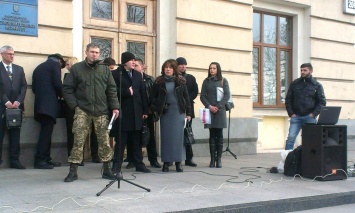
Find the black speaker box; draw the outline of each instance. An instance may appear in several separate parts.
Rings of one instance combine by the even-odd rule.
[[[302,125],[302,173],[304,177],[323,181],[336,180],[342,180],[347,178],[346,171],[347,173],[347,126],[343,125]]]

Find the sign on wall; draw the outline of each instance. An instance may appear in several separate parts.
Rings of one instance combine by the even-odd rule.
[[[38,0],[0,0],[0,33],[14,34],[21,35],[34,36],[38,36]]]
[[[344,0],[343,5],[343,12],[347,14],[351,14],[355,15],[355,0]]]

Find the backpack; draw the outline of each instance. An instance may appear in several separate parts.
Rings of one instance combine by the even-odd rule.
[[[302,157],[302,144],[295,149],[293,151],[289,152],[285,160],[284,169],[284,175],[289,176],[295,176],[296,174],[301,175],[302,175],[301,165]]]

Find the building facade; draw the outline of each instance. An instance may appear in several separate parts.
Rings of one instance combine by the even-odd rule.
[[[18,35],[0,32],[1,45],[12,45],[16,54],[14,62],[24,67],[29,85],[25,103],[27,121],[22,128],[22,145],[31,149],[36,142],[36,136],[32,136],[39,128],[33,120],[33,108],[34,96],[31,90],[32,72],[37,65],[45,60],[49,54],[59,53],[67,57],[74,56],[83,60],[86,43],[95,42],[100,43],[102,57],[110,56],[119,62],[121,53],[127,50],[133,52],[147,63],[147,73],[154,76],[159,76],[163,61],[181,56],[187,59],[187,72],[194,75],[200,88],[207,75],[209,63],[216,61],[221,64],[223,75],[230,83],[235,106],[230,115],[230,131],[225,130],[224,137],[230,139],[232,151],[238,154],[251,154],[283,149],[288,131],[289,119],[285,110],[284,99],[290,82],[300,76],[299,66],[303,63],[309,62],[313,64],[315,77],[323,84],[329,106],[342,106],[340,123],[348,125],[348,149],[355,149],[355,97],[352,93],[355,88],[355,15],[351,13],[344,13],[344,7],[350,7],[353,0],[124,0],[37,0],[38,34],[34,36]],[[208,155],[208,130],[203,129],[202,124],[197,117],[192,124],[197,142],[194,149],[196,155]],[[66,145],[64,120],[58,119],[53,138],[54,147],[60,156]],[[198,109],[203,107],[198,97],[195,101],[195,109],[198,116]],[[15,0],[0,1],[3,3],[22,4]]]

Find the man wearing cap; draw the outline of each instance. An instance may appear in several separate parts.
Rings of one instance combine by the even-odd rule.
[[[3,140],[6,130],[6,120],[4,116],[6,109],[19,109],[24,110],[24,101],[27,89],[27,83],[24,71],[22,67],[15,64],[13,64],[14,58],[14,49],[10,46],[3,46],[0,50],[2,61],[0,65],[0,71],[1,79],[3,83],[3,93],[0,97],[1,98],[0,111],[1,116],[0,119],[0,165],[2,162],[2,148]],[[19,160],[20,146],[20,128],[12,128],[7,130],[9,139],[9,151],[10,167],[17,169],[26,169],[26,167],[21,164]]]
[[[191,126],[192,124],[192,120],[195,116],[194,111],[194,102],[193,100],[197,97],[198,93],[198,84],[196,83],[196,79],[193,75],[189,74],[186,73],[186,69],[187,63],[186,59],[182,57],[178,57],[176,60],[178,64],[178,70],[182,76],[186,78],[186,84],[188,91],[190,99],[191,106],[192,112],[190,123]],[[195,167],[197,166],[197,164],[193,162],[192,157],[193,159],[193,152],[192,147],[191,145],[187,145],[185,146],[186,150],[186,156],[185,165]]]
[[[113,152],[109,142],[109,133],[107,129],[110,121],[109,114],[111,110],[115,120],[119,114],[119,103],[117,97],[116,85],[110,71],[107,66],[97,63],[100,55],[100,47],[94,43],[89,43],[86,47],[86,56],[85,60],[75,64],[70,68],[70,72],[64,80],[63,89],[64,98],[67,102],[69,108],[75,111],[73,127],[74,139],[74,143],[68,161],[70,165],[69,173],[64,180],[66,182],[72,182],[78,179],[77,170],[79,165],[83,159],[83,148],[90,129],[94,123],[94,129],[96,134],[99,147],[98,152],[99,157],[103,163],[102,178],[111,179],[115,179],[115,175],[111,172],[110,164]]]
[[[34,108],[34,119],[40,123],[41,127],[37,147],[37,151],[35,158],[34,168],[41,169],[54,169],[52,168],[61,166],[61,163],[53,161],[50,155],[52,133],[56,120],[58,109],[58,98],[63,96],[62,95],[61,68],[65,68],[65,62],[63,58],[60,54],[56,53],[56,54],[49,55],[47,60],[36,67],[33,73],[32,80],[32,90],[35,95]]]
[[[135,56],[130,52],[124,52],[121,56],[121,62],[122,66],[111,72],[114,78],[117,86],[117,91],[119,99],[121,98],[121,107],[122,111],[121,116],[121,127],[120,129],[117,121],[114,127],[116,131],[116,135],[115,139],[116,143],[115,148],[113,170],[115,172],[120,172],[122,164],[124,151],[126,144],[130,143],[132,150],[132,156],[129,160],[136,166],[136,171],[148,173],[150,170],[146,168],[145,164],[143,163],[141,133],[143,119],[147,118],[148,113],[147,98],[145,92],[141,73],[134,70],[135,66]],[[120,137],[122,141],[118,141]],[[123,79],[120,79],[121,75]]]

